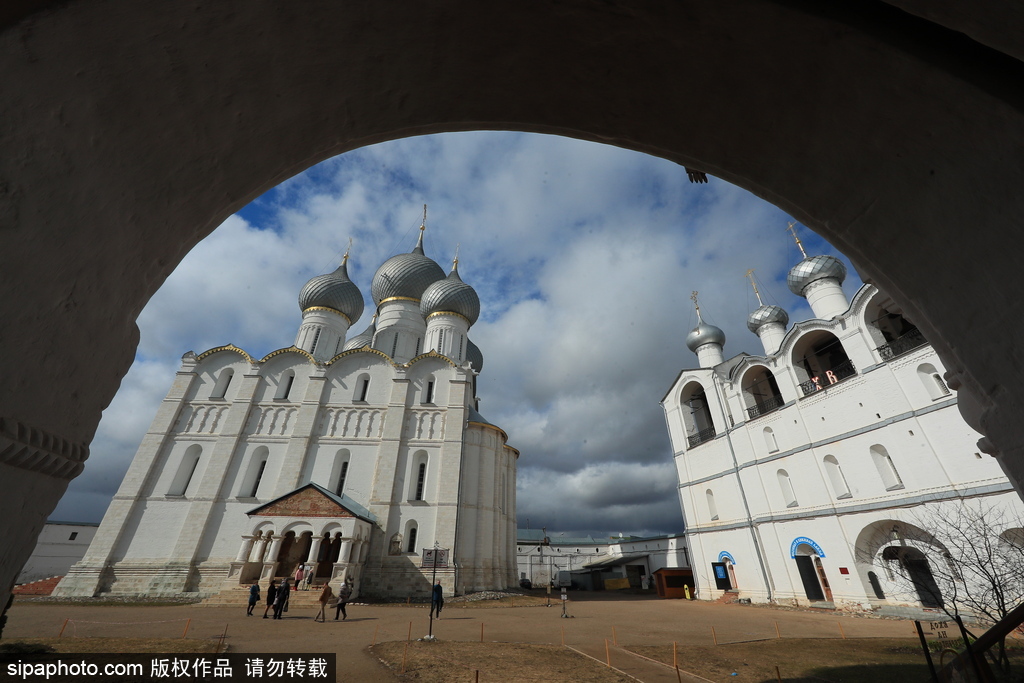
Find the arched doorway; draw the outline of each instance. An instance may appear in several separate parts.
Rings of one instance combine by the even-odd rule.
[[[811,602],[833,601],[831,589],[821,560],[821,550],[814,544],[807,542],[798,542],[792,554],[797,567],[805,596]]]
[[[926,556],[918,548],[895,546],[889,546],[882,551],[882,561],[898,565],[898,571],[907,578],[923,608],[942,608],[944,603],[940,589],[934,577]]]
[[[367,143],[416,133],[481,128],[512,128],[598,139],[696,166],[767,197],[831,239],[899,303],[943,355],[967,420],[987,433],[984,450],[1012,455],[1002,465],[1019,482],[1024,384],[1005,375],[1018,322],[1007,322],[987,296],[994,280],[1008,292],[1024,283],[1012,250],[991,249],[1005,236],[1005,226],[1024,223],[1023,170],[1005,148],[1024,139],[1024,111],[1015,97],[1021,68],[1009,10],[987,8],[962,21],[950,3],[932,3],[926,20],[879,2],[869,8],[748,0],[739,7],[661,1],[625,10],[585,3],[564,5],[541,22],[521,3],[434,3],[393,11],[375,3],[315,3],[296,13],[265,2],[196,6],[186,3],[132,4],[111,15],[105,2],[40,0],[4,10],[2,52],[9,93],[0,110],[5,123],[2,167],[4,247],[0,252],[4,320],[19,333],[6,338],[0,373],[15,390],[0,399],[3,480],[10,490],[32,491],[33,508],[23,510],[18,496],[2,496],[0,531],[19,550],[3,558],[0,585],[8,586],[67,481],[81,471],[95,426],[133,356],[136,317],[149,297],[188,249],[248,199],[320,159]],[[952,243],[960,265],[985,269],[987,278],[964,278],[952,296],[931,287],[934,264],[945,262]],[[958,324],[965,305],[991,306],[970,326]],[[238,36],[275,36],[240,47]],[[324,77],[323,87],[310,87],[310,72]],[[800,44],[776,39],[788,33],[804,37]],[[173,34],[173,48],[150,37]],[[974,239],[962,240],[962,226],[970,224]],[[933,239],[919,240],[920,226],[927,226]],[[436,40],[419,40],[427,26]],[[693,54],[709,67],[692,68]]]

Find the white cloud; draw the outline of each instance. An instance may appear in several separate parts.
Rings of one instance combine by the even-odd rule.
[[[681,166],[633,152],[559,137],[505,133],[466,133],[413,138],[362,149],[325,162],[283,184],[228,220],[189,254],[139,316],[141,339],[137,359],[100,425],[86,472],[74,482],[54,518],[99,519],[171,382],[181,354],[231,342],[258,356],[292,344],[300,318],[296,297],[307,278],[334,268],[350,236],[354,239],[349,272],[367,297],[367,310],[353,328],[361,332],[372,314],[369,281],[380,262],[414,245],[424,202],[430,205],[426,251],[446,269],[460,243],[460,273],[480,294],[484,313],[471,332],[487,361],[479,383],[482,413],[509,433],[511,443],[520,449],[519,522],[566,531],[678,532],[682,523],[660,400],[681,367],[697,364],[682,342],[695,321],[689,292],[699,289],[705,317],[727,331],[726,354],[760,351],[759,341],[745,329],[745,318],[756,305],[743,273],[754,267],[768,297],[788,309],[793,320],[810,316],[805,302],[785,289],[785,273],[800,256],[785,230],[787,218],[781,211],[722,181],[691,186]],[[807,232],[803,234],[811,251],[835,251]],[[851,293],[860,282],[852,275],[846,289]]]

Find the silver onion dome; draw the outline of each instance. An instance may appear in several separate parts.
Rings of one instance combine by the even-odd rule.
[[[765,324],[774,323],[778,323],[784,326],[788,325],[789,319],[787,312],[779,306],[771,305],[762,305],[750,314],[747,321],[747,326],[750,331],[757,334],[758,329]]]
[[[377,269],[371,284],[371,292],[374,303],[379,305],[383,300],[394,297],[401,297],[419,300],[428,286],[436,281],[445,279],[445,275],[441,267],[431,259],[425,256],[422,245],[423,236],[422,230],[417,244],[412,252],[395,255],[386,261]]]
[[[724,346],[726,338],[723,330],[713,325],[700,321],[696,327],[686,336],[686,345],[692,352],[696,352],[697,348],[706,344],[713,343]]]
[[[480,303],[478,295],[472,287],[462,281],[458,273],[456,263],[448,277],[430,284],[423,293],[421,301],[421,313],[425,316],[438,312],[453,312],[467,318],[471,326],[477,321],[480,311]]]
[[[790,290],[795,294],[802,296],[805,289],[808,285],[816,281],[827,278],[837,280],[841,284],[845,279],[847,272],[845,265],[836,257],[828,255],[820,255],[805,258],[790,270],[787,277],[787,284]]]
[[[364,331],[348,340],[343,346],[342,350],[347,351],[361,348],[372,345],[373,337],[376,331],[375,318]]]
[[[346,263],[344,262],[332,273],[317,276],[311,279],[305,284],[300,292],[298,300],[300,309],[304,311],[312,307],[325,307],[339,311],[349,318],[350,323],[354,323],[362,314],[364,307],[363,297],[357,286],[351,281],[348,275]]]
[[[476,344],[467,338],[466,359],[471,362],[473,368],[477,373],[482,372],[484,361],[482,352]]]

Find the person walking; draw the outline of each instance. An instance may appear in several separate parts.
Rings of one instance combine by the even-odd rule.
[[[300,589],[304,575],[304,565],[300,563],[297,567],[294,575],[295,583],[295,589],[296,593]]]
[[[444,602],[443,595],[443,590],[440,581],[439,581],[433,586],[430,613],[431,616],[435,616],[439,619]]]
[[[289,579],[285,578],[279,588],[275,599],[274,608],[274,619],[282,619],[282,613],[287,611],[291,588],[289,583]]]
[[[347,619],[346,603],[350,599],[352,591],[349,579],[341,583],[338,593],[338,600],[336,608],[336,613],[335,620],[338,620],[339,615],[341,615],[343,620]]]
[[[266,602],[266,608],[263,616],[264,620],[268,618],[268,613],[275,604],[276,597],[278,590],[275,579],[271,581],[268,587]]]
[[[322,623],[326,621],[326,611],[328,603],[332,601],[333,593],[329,583],[325,583],[319,599],[320,608],[318,614],[314,617],[314,621],[318,621]]]
[[[250,588],[247,611],[247,616],[252,616],[254,608],[260,599],[260,589],[258,580],[254,580],[254,581]]]

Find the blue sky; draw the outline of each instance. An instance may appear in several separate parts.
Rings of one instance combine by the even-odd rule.
[[[682,526],[670,449],[659,402],[680,369],[697,365],[683,338],[696,322],[689,293],[699,289],[704,316],[727,333],[726,355],[761,351],[760,341],[745,328],[746,317],[757,304],[744,274],[753,267],[768,301],[786,307],[792,321],[811,317],[805,301],[787,291],[784,275],[801,257],[786,229],[790,216],[745,191],[712,177],[707,185],[689,184],[682,166],[637,152],[560,137],[518,133],[474,132],[409,138],[368,147],[325,161],[274,188],[229,219],[191,251],[137,319],[142,335],[135,362],[101,421],[85,472],[71,486],[50,519],[97,522],[102,516],[173,377],[183,353],[233,343],[257,357],[292,344],[301,318],[296,296],[308,278],[335,268],[351,237],[350,273],[368,301],[351,334],[364,330],[374,310],[369,291],[373,272],[387,257],[414,247],[424,202],[429,205],[425,249],[447,272],[458,244],[461,276],[481,295],[482,316],[469,333],[486,357],[478,388],[481,414],[508,431],[511,444],[519,448],[518,524],[576,533],[646,534],[679,532]],[[838,252],[801,225],[800,233],[809,254]],[[853,268],[845,286],[849,295],[861,284]]]

